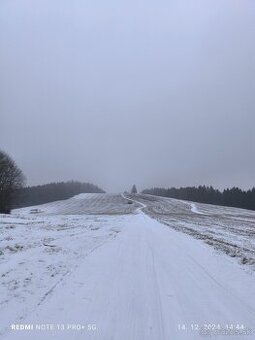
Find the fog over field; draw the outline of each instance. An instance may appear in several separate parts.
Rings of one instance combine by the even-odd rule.
[[[148,1],[120,1],[44,0],[2,0],[0,6],[0,116],[0,144],[18,163],[26,175],[31,185],[61,180],[74,179],[96,183],[108,191],[118,191],[130,188],[131,184],[136,183],[139,189],[153,186],[182,186],[204,184],[221,188],[235,185],[247,190],[254,185],[255,158],[254,151],[255,103],[254,99],[255,83],[255,2],[246,0]]]

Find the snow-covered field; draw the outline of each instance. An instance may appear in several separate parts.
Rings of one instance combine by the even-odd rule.
[[[16,210],[9,216],[0,214],[0,338],[8,340],[44,339],[151,340],[182,340],[208,337],[212,339],[255,339],[255,291],[253,266],[255,213],[243,210],[212,206],[142,195],[130,196],[132,203],[120,195],[98,194],[83,194],[68,200]],[[228,252],[225,246],[236,249],[236,254]],[[249,261],[242,261],[245,256]]]
[[[140,205],[129,205],[125,199],[121,195],[109,194],[81,194],[67,200],[63,200],[36,206],[21,209],[17,209],[13,212],[17,214],[21,213],[22,215],[26,214],[53,215],[82,215],[86,214],[101,215],[118,215],[132,213]]]
[[[239,262],[246,265],[247,269],[255,270],[255,211],[251,211],[242,209],[227,207],[222,207],[213,205],[189,202],[168,198],[159,197],[148,195],[137,195],[135,198],[147,206],[145,211],[152,217],[176,230],[184,232],[198,239],[200,239],[217,250],[225,253]]]

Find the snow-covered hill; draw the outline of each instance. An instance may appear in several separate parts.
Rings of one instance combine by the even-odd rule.
[[[181,231],[203,241],[207,244],[214,247],[218,251],[222,251],[240,263],[246,265],[246,269],[255,270],[255,211],[246,210],[242,209],[190,202],[167,198],[148,195],[136,195],[135,199],[147,206],[144,211],[152,217],[176,230]]]
[[[0,215],[1,242],[0,247],[0,330],[2,339],[15,340],[37,339],[158,340],[176,340],[197,339],[211,335],[210,339],[253,339],[255,327],[255,295],[253,263],[242,265],[242,255],[228,256],[226,251],[207,241],[213,236],[212,242],[219,243],[221,239],[226,243],[232,243],[243,249],[246,241],[247,252],[245,256],[252,260],[254,241],[254,213],[241,210],[190,203],[144,195],[129,196],[133,203],[120,195],[84,194],[65,201],[16,210],[10,216]],[[18,330],[26,325],[30,330]]]

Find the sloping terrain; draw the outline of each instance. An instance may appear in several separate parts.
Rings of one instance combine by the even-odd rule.
[[[236,259],[240,264],[245,264],[252,269],[255,269],[255,212],[247,210],[235,208],[218,206],[191,202],[149,195],[142,195],[140,194],[135,196],[135,199],[147,206],[144,211],[152,217],[176,230],[184,232],[198,239],[202,240],[206,243]]]
[[[226,220],[231,221],[231,211],[219,212],[218,207],[201,206],[196,204],[140,195],[126,197],[119,195],[101,195],[100,199],[87,194],[77,196],[69,200],[33,207],[16,210],[11,216],[0,215],[1,250],[0,261],[0,309],[1,321],[0,330],[2,339],[7,340],[47,339],[146,340],[197,340],[206,336],[212,339],[253,339],[255,334],[255,297],[254,273],[230,257],[223,252],[219,252],[180,227],[189,222],[201,232],[210,229],[214,216],[217,223],[219,218],[227,236]],[[233,216],[233,223],[240,219],[252,224],[252,213],[236,210]],[[206,227],[199,229],[206,222]],[[25,326],[30,329],[20,330]],[[70,213],[66,213],[64,206]]]
[[[70,199],[47,203],[42,205],[30,207],[20,209],[16,209],[12,212],[18,215],[20,211],[21,214],[28,213],[28,214],[51,215],[82,215],[86,214],[101,215],[99,214],[108,215],[113,215],[128,214],[133,212],[139,205],[134,204],[132,205],[127,204],[127,201],[119,194],[110,194],[92,193],[90,194],[81,194],[77,195]]]

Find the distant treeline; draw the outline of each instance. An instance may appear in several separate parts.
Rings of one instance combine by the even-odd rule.
[[[170,189],[159,188],[146,189],[142,193],[174,198],[178,199],[218,205],[242,208],[246,209],[255,210],[255,186],[252,190],[244,191],[236,187],[229,189],[225,189],[223,192],[213,188],[212,186],[201,186],[197,187],[187,187],[176,189],[178,188],[168,188]]]
[[[27,187],[20,189],[17,196],[18,198],[12,207],[22,207],[36,205],[51,202],[58,200],[62,200],[67,199],[75,195],[82,193],[104,193],[104,191],[95,185],[88,183],[82,183],[75,181],[71,181],[67,182],[61,182],[35,186]]]

